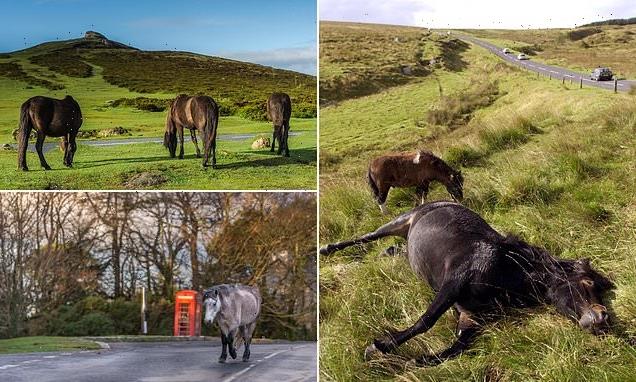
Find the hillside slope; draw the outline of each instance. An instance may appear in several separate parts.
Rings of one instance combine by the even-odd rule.
[[[222,115],[235,115],[262,121],[265,117],[265,101],[271,92],[282,91],[289,93],[294,103],[294,117],[316,117],[316,77],[250,63],[184,52],[168,51],[144,51],[110,40],[96,32],[87,32],[84,38],[43,43],[27,49],[0,55],[0,98],[7,100],[0,107],[0,136],[7,134],[17,120],[15,105],[32,95],[46,95],[61,97],[69,93],[79,100],[81,106],[87,105],[90,109],[110,107],[115,100],[115,105],[135,106],[143,102],[149,110],[148,103],[156,106],[153,111],[162,111],[166,104],[162,100],[180,93],[210,95],[220,104]],[[124,100],[140,97],[150,99],[138,101]],[[96,129],[106,127],[89,126]]]
[[[634,380],[632,371],[636,365],[636,350],[626,339],[636,334],[636,194],[636,97],[538,79],[498,60],[483,49],[474,46],[457,53],[468,66],[459,71],[437,71],[437,77],[390,88],[379,93],[352,99],[321,109],[321,167],[320,240],[322,245],[369,232],[416,203],[413,190],[390,190],[388,201],[390,216],[382,216],[365,182],[366,166],[371,158],[386,152],[427,148],[462,170],[465,178],[464,204],[480,214],[500,232],[512,232],[560,257],[573,258],[591,257],[592,263],[615,281],[618,288],[610,295],[618,334],[598,338],[584,332],[550,308],[521,311],[489,326],[471,350],[457,359],[432,368],[415,368],[407,359],[440,350],[454,340],[455,319],[449,311],[432,330],[408,342],[395,353],[367,363],[361,359],[365,347],[388,328],[402,328],[412,325],[424,312],[434,293],[414,275],[404,257],[383,257],[383,249],[401,240],[388,239],[344,251],[332,257],[322,257],[320,279],[321,379],[339,381],[368,380],[467,380],[493,381]],[[429,200],[448,199],[448,193],[437,184],[429,195]]]

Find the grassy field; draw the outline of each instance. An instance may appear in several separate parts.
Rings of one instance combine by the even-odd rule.
[[[35,352],[67,351],[78,350],[93,350],[100,349],[99,345],[92,341],[80,338],[64,337],[20,337],[22,338],[6,339],[0,340],[0,354],[24,353]]]
[[[18,125],[20,105],[27,99],[38,94],[62,99],[68,93],[81,105],[84,121],[80,131],[80,140],[74,169],[68,170],[61,165],[61,153],[56,150],[45,154],[54,171],[41,172],[36,153],[28,153],[29,174],[17,172],[17,153],[11,149],[0,152],[1,189],[120,189],[124,188],[201,189],[314,189],[316,185],[316,86],[314,77],[252,64],[179,52],[142,52],[130,49],[107,49],[83,46],[74,49],[83,39],[64,42],[46,43],[29,49],[0,56],[0,144],[15,143],[13,134]],[[187,137],[186,154],[188,159],[178,162],[169,158],[166,150],[158,144],[136,144],[98,148],[82,145],[81,139],[120,139],[142,137],[163,137],[165,126],[165,104],[180,92],[209,94],[220,104],[222,116],[217,130],[220,135],[235,134],[250,135],[255,138],[237,142],[218,141],[217,147],[219,170],[202,171],[199,160],[193,158],[194,148]],[[271,139],[271,123],[260,120],[268,94],[275,90],[288,92],[292,97],[295,115],[304,118],[292,118],[290,130],[301,134],[290,138],[291,158],[272,157],[267,150],[250,150],[251,143],[256,137],[264,135]],[[18,71],[6,71],[6,65],[18,67]],[[134,176],[144,178],[139,182],[129,180]],[[58,142],[56,138],[47,138],[47,142]]]
[[[515,50],[530,49],[526,53],[533,55],[532,59],[559,66],[583,72],[591,72],[593,68],[600,66],[609,66],[619,78],[636,79],[636,61],[634,57],[636,53],[636,25],[607,25],[572,29],[504,30],[466,30],[469,34],[486,39],[502,47],[508,47]]]
[[[391,87],[416,82],[431,74],[439,67],[449,71],[459,71],[467,64],[457,56],[468,45],[458,40],[449,38],[437,32],[431,32],[422,28],[335,22],[321,22],[320,37],[320,104],[326,104],[376,93]]]
[[[369,380],[430,381],[599,381],[635,380],[636,350],[625,338],[636,335],[636,200],[636,97],[551,82],[511,68],[477,46],[459,54],[468,65],[460,71],[436,70],[436,75],[415,83],[392,87],[377,94],[352,99],[321,109],[321,167],[320,240],[323,245],[368,232],[415,205],[414,190],[391,190],[387,204],[392,216],[382,216],[364,180],[369,159],[386,152],[427,148],[462,170],[465,178],[464,204],[479,213],[500,232],[511,232],[564,258],[591,257],[593,265],[609,275],[618,286],[610,297],[620,335],[597,337],[587,334],[550,308],[524,310],[489,326],[470,351],[455,359],[432,368],[417,368],[406,361],[419,355],[442,350],[454,340],[455,319],[450,312],[444,315],[432,330],[408,342],[395,352],[368,363],[362,360],[365,347],[388,328],[402,328],[412,325],[424,311],[434,295],[430,288],[414,275],[404,257],[382,257],[382,250],[400,240],[390,239],[349,249],[331,257],[320,257],[320,353],[321,379],[339,381]],[[429,195],[429,201],[449,198],[443,187],[435,186]]]
[[[183,190],[196,189],[251,189],[314,189],[316,185],[316,120],[292,120],[293,130],[301,135],[289,136],[290,157],[286,158],[272,153],[267,149],[251,150],[252,139],[237,141],[217,141],[217,168],[202,169],[201,164],[202,159],[196,158],[194,146],[187,137],[184,146],[186,157],[182,160],[170,158],[166,149],[160,143],[143,143],[114,146],[93,147],[79,143],[72,170],[62,166],[63,152],[57,148],[44,154],[52,170],[44,171],[40,166],[36,152],[27,152],[27,161],[30,172],[17,171],[16,150],[0,150],[0,184],[7,189],[179,189]],[[270,136],[270,125],[265,123],[253,123],[249,133]]]

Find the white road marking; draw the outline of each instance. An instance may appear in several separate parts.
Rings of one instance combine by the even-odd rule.
[[[45,356],[42,358],[49,359],[57,358],[57,356]]]
[[[224,382],[230,382],[235,380],[240,376],[246,373],[254,367],[256,366],[256,363],[255,363],[231,376],[223,381]],[[289,349],[287,350],[283,350],[276,352],[264,357],[263,358],[262,360],[258,360],[257,363],[259,363],[264,360],[271,358],[279,354],[289,351]]]
[[[0,366],[0,370],[4,370],[16,367],[20,366],[19,365],[7,364],[8,365]]]

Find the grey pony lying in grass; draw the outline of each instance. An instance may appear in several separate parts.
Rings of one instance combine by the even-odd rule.
[[[245,347],[242,359],[245,363],[249,360],[251,339],[256,325],[256,321],[260,313],[262,299],[258,288],[254,287],[236,284],[232,285],[224,284],[214,286],[204,291],[203,298],[203,304],[205,308],[204,322],[209,325],[216,321],[221,331],[222,352],[218,362],[225,363],[228,349],[233,360],[237,355],[237,345],[240,341],[238,336],[243,339]]]
[[[469,347],[478,334],[483,323],[498,316],[504,307],[527,307],[545,304],[554,305],[558,312],[577,322],[580,327],[595,334],[604,333],[609,327],[609,315],[602,298],[603,292],[614,287],[612,282],[592,268],[588,260],[569,260],[553,257],[543,249],[528,244],[513,236],[503,236],[490,227],[479,215],[457,203],[438,201],[416,207],[374,231],[356,239],[328,245],[320,250],[320,254],[326,255],[353,245],[365,243],[389,236],[398,236],[407,239],[408,259],[412,270],[430,285],[437,293],[427,310],[413,326],[401,331],[390,331],[387,336],[375,339],[366,349],[365,358],[369,359],[373,354],[390,352],[413,337],[430,329],[448,308],[453,308],[459,315],[457,327],[457,340],[447,349],[436,355],[425,355],[416,360],[419,364],[431,365],[456,356]]]

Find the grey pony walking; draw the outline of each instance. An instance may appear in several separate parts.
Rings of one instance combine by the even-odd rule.
[[[209,325],[217,321],[221,331],[222,351],[219,362],[226,363],[228,349],[231,357],[235,359],[237,355],[236,348],[238,334],[243,339],[245,347],[242,359],[245,363],[249,360],[251,339],[256,325],[256,321],[260,313],[262,299],[258,288],[239,284],[224,284],[214,286],[204,291],[203,298],[203,304],[205,308],[204,322]]]

